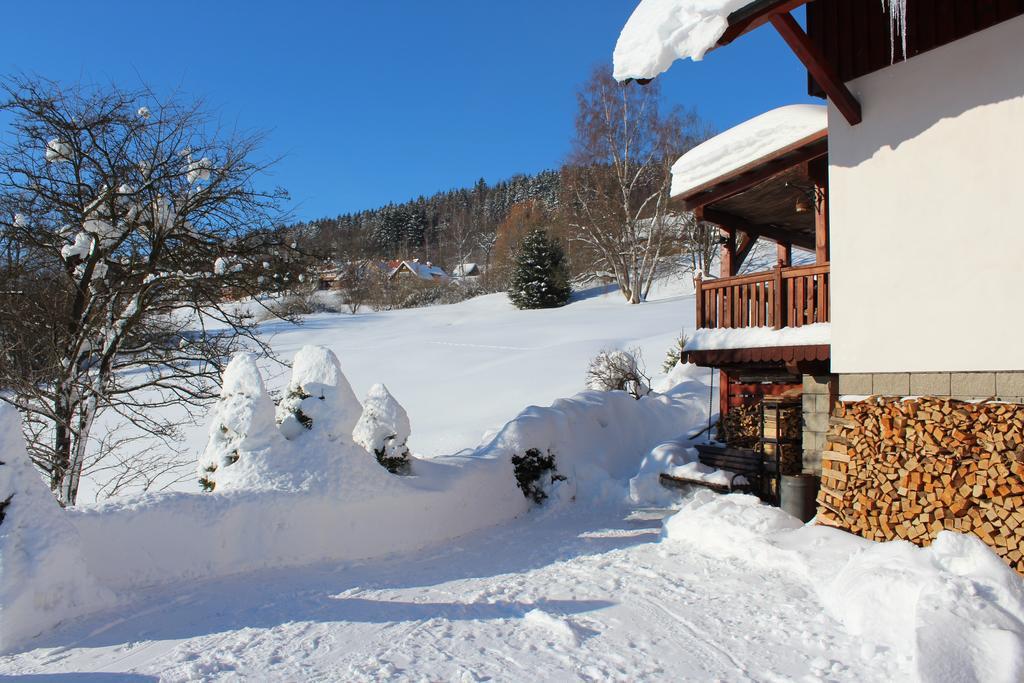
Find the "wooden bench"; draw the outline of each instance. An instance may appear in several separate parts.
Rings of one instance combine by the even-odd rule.
[[[721,492],[746,491],[758,493],[763,489],[763,483],[767,475],[775,475],[775,463],[766,463],[763,455],[753,450],[716,445],[696,445],[700,463],[709,467],[729,472],[733,474],[730,484],[726,485],[699,480],[673,476],[665,473],[660,474],[659,480],[662,485],[672,488],[683,488],[687,486],[701,486]],[[741,475],[748,483],[740,484],[735,482]]]

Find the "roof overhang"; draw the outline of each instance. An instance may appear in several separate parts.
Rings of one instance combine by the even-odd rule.
[[[789,13],[810,1],[811,0],[756,0],[731,13],[728,18],[728,27],[715,46],[723,46],[728,44],[743,35],[771,21],[772,16],[781,12]]]
[[[730,43],[745,34],[767,23],[772,25],[804,66],[825,95],[852,126],[858,124],[862,120],[861,106],[846,86],[833,66],[790,13],[811,0],[754,0],[733,11],[726,19],[726,27],[715,43],[709,47],[704,43],[704,49],[711,50]],[[657,72],[642,74],[630,74],[640,83],[649,82]],[[694,59],[703,56],[703,50]],[[652,0],[641,0],[642,4]]]
[[[695,351],[688,352],[688,360],[699,366],[721,368],[740,367],[756,365],[791,367],[798,367],[808,363],[825,363],[830,361],[830,345],[825,344],[817,345],[791,346]]]

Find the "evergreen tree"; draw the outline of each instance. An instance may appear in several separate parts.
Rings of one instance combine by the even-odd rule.
[[[515,257],[508,290],[509,298],[516,307],[522,309],[549,308],[558,307],[567,303],[571,294],[565,257],[561,246],[557,240],[550,239],[544,229],[536,229],[527,234],[520,244]]]

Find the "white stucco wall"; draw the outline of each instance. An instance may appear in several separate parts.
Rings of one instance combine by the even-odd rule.
[[[834,373],[1024,370],[1024,17],[1018,18],[849,83],[863,106],[864,121],[851,128],[833,106],[829,110],[832,292],[832,369]]]

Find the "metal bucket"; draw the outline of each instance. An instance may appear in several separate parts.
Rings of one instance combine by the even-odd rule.
[[[788,513],[804,522],[808,521],[814,517],[817,511],[816,499],[821,479],[817,475],[806,474],[798,475],[782,475],[781,480],[781,508]]]

